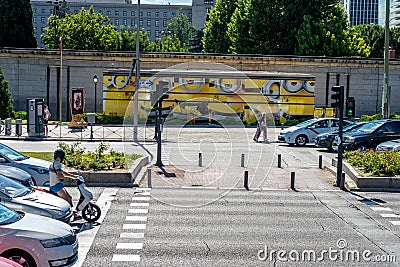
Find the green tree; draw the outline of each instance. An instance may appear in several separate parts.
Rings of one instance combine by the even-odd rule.
[[[81,9],[80,13],[71,15],[67,14],[64,18],[60,18],[58,15],[49,17],[49,27],[45,28],[41,37],[43,42],[47,48],[57,48],[57,46],[54,42],[55,37],[54,34],[62,38],[63,48],[82,50],[118,50],[119,38],[119,34],[114,25],[109,24],[109,18],[95,13],[92,5],[89,10]],[[56,31],[55,33],[54,27],[56,27]]]
[[[203,51],[207,53],[227,53],[231,45],[231,40],[228,34],[228,25],[235,10],[237,6],[237,0],[217,0],[216,5],[211,10],[208,15],[208,19],[205,24],[204,35],[202,40],[203,44]]]
[[[32,20],[33,13],[32,12],[31,5],[29,0],[0,0],[0,47],[8,47],[31,48],[37,48],[37,42],[34,35]]]
[[[166,30],[179,39],[181,45],[184,46],[182,45],[188,46],[189,44],[190,38],[196,29],[194,27],[187,16],[182,12],[182,8],[180,8],[177,13],[177,15],[172,18],[170,23],[167,26]]]
[[[358,33],[371,48],[371,52],[370,57],[377,58],[381,58],[383,57],[384,47],[384,27],[381,26],[376,24],[363,24],[361,25],[353,26],[354,30]]]
[[[122,27],[121,25],[119,35],[116,48],[117,50],[126,51],[135,51],[136,49],[136,26],[133,30],[129,25],[126,29],[123,25]],[[143,28],[142,29],[139,33],[139,47],[140,51],[150,52],[149,51],[149,47],[151,43],[149,39],[147,31]]]
[[[8,82],[6,81],[2,71],[2,69],[0,66],[0,114],[0,118],[6,118],[13,117],[13,99],[11,94],[9,90],[8,89]]]

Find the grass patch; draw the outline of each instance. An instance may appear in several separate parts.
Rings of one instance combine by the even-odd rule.
[[[53,152],[21,152],[22,154],[26,156],[31,157],[37,158],[45,160],[52,162],[53,160]]]

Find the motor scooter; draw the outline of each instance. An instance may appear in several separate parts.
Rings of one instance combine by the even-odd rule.
[[[82,213],[82,218],[88,222],[92,222],[91,223],[96,221],[100,218],[101,214],[101,210],[99,206],[92,202],[93,198],[94,199],[93,195],[89,190],[85,184],[85,182],[84,178],[80,175],[75,178],[77,178],[76,182],[80,195],[79,200],[76,206],[75,210],[79,212],[80,210]],[[39,187],[33,186],[34,189],[49,193],[58,196],[57,194],[46,188],[46,189]]]

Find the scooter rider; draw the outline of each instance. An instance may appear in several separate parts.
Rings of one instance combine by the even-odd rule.
[[[54,152],[54,159],[53,163],[49,166],[50,176],[50,191],[56,194],[60,197],[66,200],[71,206],[72,208],[73,204],[71,196],[65,188],[64,184],[61,182],[65,179],[76,180],[77,178],[73,175],[72,174],[62,170],[62,164],[61,164],[65,157],[65,152],[61,149],[56,149]]]

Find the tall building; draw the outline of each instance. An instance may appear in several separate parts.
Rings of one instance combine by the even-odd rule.
[[[161,38],[165,31],[168,24],[177,13],[179,9],[182,9],[182,13],[186,15],[195,27],[197,29],[203,29],[207,14],[214,4],[215,0],[193,0],[192,5],[164,5],[140,4],[140,19],[139,24],[140,28],[144,28],[148,33],[150,40],[153,41],[157,38]],[[111,23],[119,29],[121,25],[134,27],[137,22],[137,4],[131,4],[131,0],[67,0],[68,7],[70,13],[79,13],[82,8],[89,9],[92,5],[95,11],[105,16],[109,17]],[[53,15],[55,10],[54,6],[59,4],[57,0],[50,1],[44,0],[31,0],[33,15],[33,24],[35,33],[38,43],[38,47],[44,47],[40,37],[45,27],[48,27],[48,18]]]
[[[353,26],[363,24],[378,24],[379,22],[380,12],[382,8],[379,4],[380,0],[345,0],[339,2],[343,5],[349,16],[350,21],[350,25]],[[384,4],[383,7],[384,10]]]

